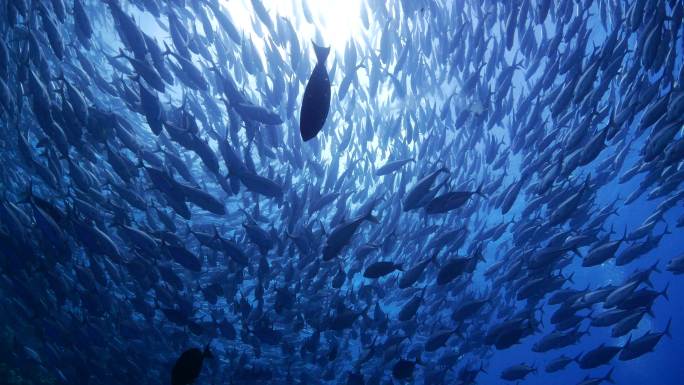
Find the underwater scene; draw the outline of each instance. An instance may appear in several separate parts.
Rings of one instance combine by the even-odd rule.
[[[684,384],[684,0],[1,0],[0,13],[0,384],[14,385],[422,384],[633,385]]]

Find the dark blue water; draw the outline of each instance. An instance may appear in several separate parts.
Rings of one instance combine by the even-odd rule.
[[[0,6],[0,384],[499,384],[679,384],[684,377],[680,339],[684,337],[683,235],[684,3],[680,0],[487,0],[276,0],[7,0]],[[547,349],[539,348],[558,333],[578,338]],[[547,373],[548,364],[562,355],[573,358],[564,369]],[[598,322],[618,310],[619,316],[601,327]]]

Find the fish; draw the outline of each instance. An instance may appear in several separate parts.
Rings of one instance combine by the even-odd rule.
[[[172,385],[184,385],[193,383],[199,376],[202,368],[204,359],[214,357],[208,345],[202,350],[194,347],[183,352],[174,364],[171,373],[171,381]]]
[[[395,379],[402,380],[408,379],[413,377],[413,373],[415,369],[416,364],[419,364],[419,359],[416,361],[412,361],[405,359],[400,359],[393,365],[392,370],[392,375]]]
[[[482,185],[475,191],[452,191],[444,193],[435,197],[424,207],[427,214],[442,214],[459,208],[466,204],[470,197],[474,195],[482,195]]]
[[[548,363],[544,370],[548,373],[551,373],[559,371],[564,369],[571,363],[580,358],[578,357],[574,358],[563,355]]]
[[[515,365],[507,368],[503,370],[500,377],[505,380],[510,381],[514,381],[523,380],[527,375],[531,373],[536,372],[536,368],[529,366],[525,364],[518,364],[520,365]]]
[[[386,261],[378,261],[380,262],[375,262],[367,267],[363,274],[364,277],[374,279],[379,278],[391,273],[396,270],[403,271],[401,264],[396,264],[392,262]]]
[[[341,223],[332,229],[326,239],[323,249],[322,256],[324,261],[328,261],[338,256],[345,246],[347,246],[356,232],[356,231],[363,221],[369,221],[376,224],[380,221],[374,216],[370,210],[368,212],[356,218],[346,222]]]
[[[605,376],[596,378],[592,378],[587,375],[583,380],[578,383],[578,385],[598,385],[604,382],[614,383],[614,382],[612,378],[612,374],[615,368],[611,368],[606,374]]]
[[[317,61],[306,85],[302,100],[299,119],[300,133],[303,141],[308,141],[316,137],[323,127],[329,113],[331,96],[331,84],[325,64],[330,48],[317,45],[312,42]]]
[[[588,369],[597,367],[603,365],[608,364],[612,358],[616,356],[623,348],[619,346],[608,346],[602,343],[601,345],[583,354],[578,361],[580,368],[584,369]]]
[[[670,333],[671,318],[662,332],[648,332],[639,338],[632,340],[631,336],[620,353],[619,360],[623,361],[632,360],[652,351],[662,338],[664,336],[672,337]]]
[[[402,159],[391,161],[389,161],[385,164],[379,167],[375,172],[375,176],[382,176],[386,175],[391,174],[398,170],[410,162],[416,161],[412,158],[407,159]]]
[[[668,263],[667,270],[675,274],[683,274],[684,272],[684,257],[680,256],[674,258]]]
[[[224,383],[379,384],[384,383],[465,384],[506,382],[595,383],[644,380],[626,377],[631,363],[656,359],[666,371],[644,366],[641,377],[674,384],[682,376],[675,341],[680,336],[676,307],[684,261],[677,240],[683,228],[684,93],[681,43],[684,9],[682,1],[423,1],[293,2],[292,7],[256,0],[246,2],[127,0],[13,0],[2,4],[0,55],[0,288],[2,294],[0,375],[15,383]]]

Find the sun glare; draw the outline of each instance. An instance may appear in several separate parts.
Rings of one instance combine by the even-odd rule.
[[[321,44],[330,45],[336,52],[343,52],[347,42],[351,39],[360,40],[363,27],[361,16],[361,0],[261,0],[264,6],[275,23],[277,16],[287,17],[297,31],[300,43],[313,40]],[[251,0],[223,0],[223,6],[230,14],[237,28],[244,31],[246,36],[250,35],[254,38],[258,38],[254,32],[252,24],[253,19],[258,19],[254,10]],[[309,22],[309,15],[312,22]]]

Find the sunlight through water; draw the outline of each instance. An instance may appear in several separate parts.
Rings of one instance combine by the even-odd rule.
[[[337,53],[342,53],[348,41],[352,38],[359,42],[363,28],[360,15],[362,4],[361,0],[264,0],[262,3],[274,21],[278,17],[288,18],[292,23],[298,34],[299,41],[303,42],[313,40],[326,45],[330,45]],[[230,13],[237,28],[244,31],[248,35],[254,32],[252,19],[256,17],[251,0],[222,0],[223,6]],[[319,36],[322,40],[318,41]]]

